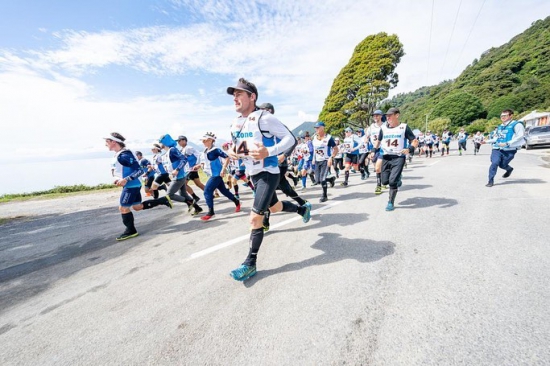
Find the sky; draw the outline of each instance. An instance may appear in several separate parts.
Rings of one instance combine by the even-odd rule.
[[[232,97],[226,94],[226,87],[235,85],[240,76],[256,83],[259,91],[258,103],[271,102],[275,107],[275,115],[291,129],[303,122],[316,120],[335,77],[348,62],[356,45],[367,36],[381,32],[398,35],[406,53],[396,69],[400,82],[390,95],[413,91],[421,87],[457,77],[464,68],[491,47],[498,47],[526,29],[535,21],[550,16],[550,0],[461,0],[373,1],[341,0],[334,1],[284,0],[232,1],[190,0],[20,0],[16,1],[0,0],[0,122],[4,131],[0,135],[0,154],[26,159],[63,156],[77,158],[87,153],[105,151],[103,136],[115,131],[126,137],[129,146],[148,146],[166,132],[175,137],[182,134],[197,142],[205,132],[212,131],[222,139],[229,140],[229,126],[236,115]]]

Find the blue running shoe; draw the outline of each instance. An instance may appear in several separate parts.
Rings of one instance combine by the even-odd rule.
[[[238,281],[244,281],[249,278],[253,276],[257,273],[256,266],[252,266],[244,265],[245,264],[242,265],[236,269],[230,272],[230,276],[234,279]]]
[[[390,202],[388,202],[388,203],[385,210],[388,211],[393,211],[394,209],[394,205]]]
[[[306,202],[304,205],[304,206],[306,210],[302,217],[303,217],[303,222],[306,223],[310,221],[311,215],[311,204],[310,202]]]

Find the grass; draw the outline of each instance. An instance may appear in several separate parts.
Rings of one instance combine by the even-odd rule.
[[[22,201],[39,198],[57,198],[61,196],[71,195],[84,192],[88,192],[102,190],[114,189],[119,187],[112,184],[101,184],[94,186],[81,185],[63,186],[57,186],[52,189],[43,191],[38,191],[29,193],[13,194],[6,194],[0,196],[0,203],[4,203],[14,201]]]
[[[94,186],[89,186],[81,184],[80,185],[64,186],[57,186],[52,189],[43,191],[39,191],[28,193],[0,195],[0,203],[5,203],[13,201],[24,201],[34,199],[47,199],[56,198],[88,192],[92,192],[101,190],[120,189],[120,188],[113,184],[101,184]],[[199,174],[200,180],[205,184],[208,178],[204,172],[200,169]],[[188,184],[194,185],[193,181]]]

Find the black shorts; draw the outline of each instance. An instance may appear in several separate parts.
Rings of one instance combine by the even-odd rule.
[[[347,164],[351,164],[356,165],[358,162],[358,155],[356,155],[346,154],[345,163]]]
[[[262,172],[255,175],[251,176],[252,181],[255,187],[255,195],[252,210],[255,213],[262,216],[267,210],[278,202],[278,199],[276,195],[276,189],[279,183],[279,174],[275,174],[267,172]]]
[[[145,182],[144,186],[147,188],[151,188],[152,185],[155,178],[154,175],[150,175],[152,176],[147,176]]]
[[[199,179],[199,175],[197,171],[192,171],[188,173],[187,179],[193,181],[191,180],[198,179]]]
[[[170,173],[164,173],[157,176],[154,181],[160,186],[161,185],[165,183],[170,183],[171,181],[169,174]]]

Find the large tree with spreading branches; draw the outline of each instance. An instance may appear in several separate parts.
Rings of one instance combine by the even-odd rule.
[[[318,119],[324,121],[332,134],[342,134],[342,130],[346,127],[365,128],[368,124],[370,115],[384,99],[388,97],[389,90],[398,84],[398,75],[394,71],[404,53],[403,46],[396,35],[388,35],[384,33],[378,33],[367,37],[357,45],[349,62],[340,72],[335,79]]]

